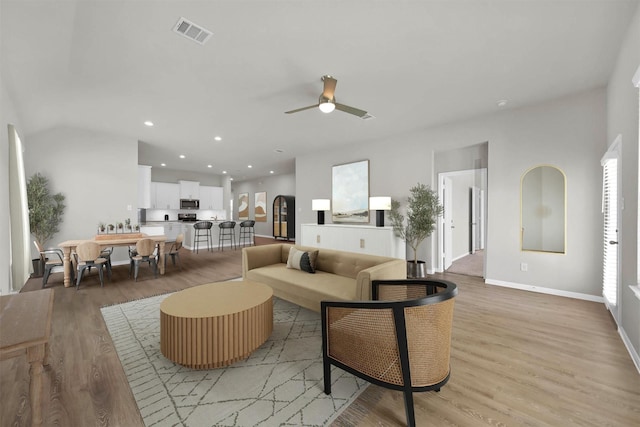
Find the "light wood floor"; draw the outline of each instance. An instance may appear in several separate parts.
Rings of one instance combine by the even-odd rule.
[[[460,286],[455,308],[450,381],[441,392],[414,394],[418,426],[640,426],[640,378],[607,312],[602,304],[484,285],[480,278],[451,274],[445,276]],[[166,275],[155,280],[143,266],[137,284],[127,278],[127,266],[114,267],[114,279],[101,289],[95,275],[84,279],[79,291],[62,287],[62,274],[53,274],[48,285],[56,289],[50,360],[44,376],[45,393],[43,413],[46,426],[108,426],[141,427],[143,423],[99,309],[103,306],[178,290],[205,283],[238,277],[241,273],[240,250],[220,252],[182,253],[183,271],[168,265]],[[335,422],[334,426],[396,426],[405,424],[404,406],[401,393],[371,385]],[[23,357],[0,362],[0,426],[29,426],[31,421],[28,397],[28,366]],[[40,290],[41,279],[30,279],[23,291]]]

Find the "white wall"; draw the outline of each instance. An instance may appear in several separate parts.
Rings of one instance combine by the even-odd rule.
[[[622,282],[620,311],[621,321],[619,325],[635,351],[636,363],[640,367],[640,303],[628,286],[638,283],[637,259],[638,255],[638,168],[639,145],[638,124],[640,116],[638,105],[638,89],[632,86],[631,79],[640,65],[640,6],[639,6],[629,27],[608,85],[607,96],[607,144],[612,143],[618,134],[622,136],[622,155],[621,159],[622,181],[622,195],[625,207],[622,213],[622,224],[619,234]]]
[[[297,224],[315,221],[310,199],[331,197],[331,165],[368,158],[370,162],[370,193],[386,194],[398,199],[407,197],[409,188],[419,182],[434,186],[434,152],[460,148],[488,141],[488,177],[487,282],[508,285],[524,285],[549,288],[565,292],[601,296],[600,269],[602,260],[601,239],[601,173],[599,159],[606,148],[605,137],[606,98],[604,89],[599,89],[529,107],[515,109],[393,138],[387,141],[374,141],[325,152],[318,152],[298,157],[296,163],[296,191],[298,211]],[[524,253],[520,251],[520,210],[519,199],[521,174],[530,167],[542,163],[550,163],[558,166],[566,173],[568,181],[568,246],[566,255]],[[423,248],[433,255],[435,248],[435,239],[431,238]],[[520,272],[520,262],[528,262],[529,272]]]
[[[237,198],[240,193],[249,193],[249,218],[254,220],[254,215],[255,193],[265,191],[267,194],[267,222],[256,222],[255,227],[255,234],[263,236],[273,236],[273,227],[272,223],[273,217],[273,211],[272,207],[274,198],[279,195],[296,195],[295,178],[294,174],[283,174],[281,175],[271,176],[254,180],[235,183],[232,184],[232,192],[235,198],[234,205],[233,219],[238,221],[237,202]],[[300,235],[296,233],[296,238]],[[296,207],[298,202],[296,198]]]
[[[59,233],[48,243],[52,247],[65,240],[88,238],[96,234],[98,222],[110,223],[121,222],[130,217],[133,223],[137,223],[137,141],[118,136],[98,133],[81,129],[64,127],[53,129],[25,137],[25,165],[27,178],[38,172],[48,177],[52,193],[62,192],[66,198],[66,207]],[[116,248],[113,257],[114,262],[128,259],[127,248]]]

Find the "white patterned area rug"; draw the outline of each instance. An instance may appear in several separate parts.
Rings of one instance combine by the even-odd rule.
[[[193,427],[218,426],[327,426],[368,386],[366,382],[332,366],[332,393],[329,397],[323,393],[323,382],[320,314],[274,297],[274,329],[270,339],[246,359],[224,368],[205,370],[195,370],[173,363],[160,353],[159,308],[161,302],[168,294],[102,308],[102,313],[146,426],[178,426]]]

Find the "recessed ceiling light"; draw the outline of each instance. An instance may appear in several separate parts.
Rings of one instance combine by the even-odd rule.
[[[228,178],[231,180],[229,181],[233,181],[233,177]]]
[[[183,159],[187,156],[180,154],[182,155],[179,155],[180,158]]]
[[[246,167],[251,168],[252,168],[252,165],[249,165]]]
[[[500,100],[497,102],[497,106],[499,107],[503,107],[507,105],[508,101],[503,99],[504,100]]]
[[[209,168],[212,168],[212,165],[210,164],[206,166]]]
[[[227,171],[225,170],[221,172],[224,174],[227,174]]]
[[[268,173],[273,174],[274,174],[274,171],[272,170]]]
[[[150,121],[145,121],[144,124],[145,125],[149,127],[150,127],[154,126],[154,123]]]
[[[214,139],[216,141],[220,141],[223,139],[219,136],[215,136]]]
[[[167,165],[165,163],[161,163],[161,166],[165,167]]]

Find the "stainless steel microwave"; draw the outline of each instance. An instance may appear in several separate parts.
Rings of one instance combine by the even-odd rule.
[[[181,199],[180,202],[180,209],[199,209],[199,200],[193,199]]]

